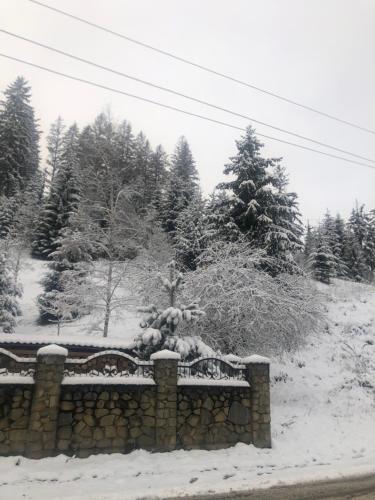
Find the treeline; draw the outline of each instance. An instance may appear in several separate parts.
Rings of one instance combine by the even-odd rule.
[[[339,214],[334,217],[327,211],[322,221],[316,228],[308,224],[306,230],[304,253],[305,266],[310,270],[314,278],[325,283],[329,284],[333,277],[360,282],[372,282],[375,266],[375,210],[366,212],[364,206],[355,205],[350,216],[346,222]]]
[[[22,253],[28,249],[35,258],[48,260],[49,270],[43,280],[44,292],[38,298],[41,322],[56,322],[58,327],[93,310],[101,312],[104,337],[108,335],[110,318],[123,304],[116,294],[128,270],[128,265],[139,253],[150,252],[158,241],[158,251],[176,259],[178,269],[190,280],[192,293],[205,296],[211,305],[217,300],[218,310],[229,306],[226,318],[234,324],[238,319],[238,329],[243,339],[261,334],[261,324],[268,325],[264,335],[271,339],[281,311],[280,300],[284,296],[285,339],[293,330],[295,339],[301,329],[298,318],[312,318],[309,292],[303,283],[285,276],[303,277],[304,269],[298,263],[304,255],[316,278],[327,281],[331,276],[368,279],[362,267],[354,273],[353,253],[363,255],[367,269],[373,270],[373,258],[368,254],[369,236],[360,236],[358,223],[342,224],[345,243],[328,235],[329,218],[318,228],[308,228],[304,244],[304,229],[299,211],[297,194],[288,190],[288,178],[280,158],[264,158],[261,145],[251,126],[237,142],[237,152],[223,169],[229,180],[221,183],[207,199],[202,196],[195,160],[186,138],[180,137],[172,154],[168,155],[161,145],[153,148],[143,132],[135,134],[129,121],[115,122],[109,113],[102,113],[90,124],[80,129],[74,124],[65,124],[61,116],[53,123],[47,137],[47,167],[41,168],[39,150],[40,130],[31,103],[30,86],[20,77],[5,90],[0,112],[0,325],[5,332],[13,332],[19,312],[18,297],[22,291],[19,274]],[[262,316],[270,319],[254,326],[255,310],[248,316],[243,298],[257,295],[251,284],[257,282],[259,297],[253,304],[256,309],[261,303]],[[206,321],[207,329],[221,329],[222,345],[228,345],[229,325],[221,319],[213,323],[210,318]],[[205,274],[212,283],[213,296],[209,295],[201,278]],[[237,290],[233,283],[233,275],[239,283]],[[213,284],[224,280],[219,290]]]

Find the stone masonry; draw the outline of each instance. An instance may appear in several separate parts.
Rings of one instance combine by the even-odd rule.
[[[27,364],[20,358],[11,360],[4,349],[0,354],[0,455],[14,455],[21,454],[34,459],[61,453],[85,457],[93,453],[128,452],[139,447],[153,451],[167,451],[180,448],[216,449],[231,446],[239,442],[252,443],[258,447],[271,447],[270,416],[269,359],[258,356],[251,356],[242,361],[246,366],[246,380],[219,380],[201,379],[192,381],[178,377],[179,355],[163,350],[153,356],[153,377],[132,380],[130,375],[115,379],[92,376],[82,378],[82,384],[78,376],[72,379],[63,377],[67,351],[57,346],[48,346],[38,351],[37,359],[29,362],[26,369],[35,371],[34,382],[29,370],[23,384],[22,368]],[[105,358],[109,363],[111,353],[107,352]]]
[[[56,438],[57,424],[59,412],[61,384],[63,378],[64,362],[68,353],[66,349],[56,346],[52,350],[49,345],[40,349],[37,354],[37,361],[35,379],[35,384],[31,408],[26,445],[26,455],[36,458],[52,455],[56,448]]]

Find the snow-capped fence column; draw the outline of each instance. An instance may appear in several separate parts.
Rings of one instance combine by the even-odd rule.
[[[270,362],[268,358],[256,355],[252,355],[242,360],[247,367],[247,376],[251,389],[251,411],[252,433],[252,442],[256,447],[267,448],[271,448],[271,430],[270,399],[270,383],[269,366]]]
[[[178,363],[180,359],[180,354],[168,350],[164,350],[153,354],[151,357],[154,363],[154,375],[157,386],[156,412],[155,439],[156,449],[159,451],[170,451],[176,449],[177,413],[177,381]]]
[[[39,349],[37,353],[37,360],[35,376],[35,383],[30,415],[26,450],[29,457],[36,458],[53,455],[56,448],[56,437],[60,399],[61,384],[63,377],[64,363],[68,353],[67,349],[53,344]]]

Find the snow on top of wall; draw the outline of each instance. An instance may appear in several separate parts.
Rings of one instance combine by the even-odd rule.
[[[29,363],[36,362],[36,358],[34,357],[20,357],[7,350],[3,348],[0,348],[0,354],[3,354],[9,357],[18,362],[27,362]]]
[[[236,355],[232,354],[227,354],[222,357],[222,359],[231,363],[243,363],[243,359],[240,357]]]
[[[178,353],[165,349],[163,350],[162,350],[152,354],[150,358],[152,360],[167,359],[180,360],[182,356]]]
[[[209,386],[232,387],[245,387],[249,388],[250,384],[246,381],[242,380],[230,379],[222,379],[222,380],[198,378],[179,378],[177,385],[180,386]]]
[[[83,336],[63,336],[59,337],[59,342],[64,345],[68,346],[91,347],[121,349],[131,349],[135,347],[135,343],[134,342],[105,339],[97,340],[93,340],[87,336],[81,335]],[[50,335],[42,334],[30,335],[0,334],[0,344],[23,344],[23,343],[32,345],[49,344],[56,341],[56,335]]]
[[[244,364],[260,363],[265,364],[270,364],[270,359],[266,357],[258,355],[255,354],[241,359]]]
[[[31,376],[25,376],[13,374],[8,374],[5,376],[0,376],[0,384],[30,384],[34,384],[34,378]]]
[[[50,344],[41,348],[37,350],[37,356],[44,355],[52,355],[68,357],[68,351],[67,349],[56,344]]]
[[[132,376],[127,377],[119,376],[110,377],[102,376],[81,376],[77,375],[79,376],[65,377],[63,378],[62,383],[64,385],[138,385],[155,385],[155,381],[151,378]]]

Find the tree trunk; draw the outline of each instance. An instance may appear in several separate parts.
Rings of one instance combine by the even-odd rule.
[[[107,337],[108,335],[109,324],[110,316],[111,310],[110,312],[111,298],[112,285],[113,273],[113,262],[110,261],[108,267],[107,282],[105,302],[105,315],[104,322],[103,337]]]

